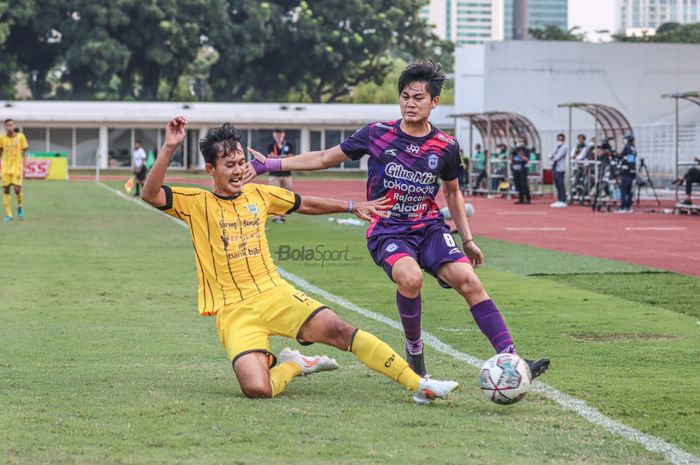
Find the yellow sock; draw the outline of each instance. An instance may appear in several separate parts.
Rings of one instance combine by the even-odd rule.
[[[273,397],[281,393],[291,381],[295,377],[300,376],[302,372],[300,367],[296,364],[292,362],[285,362],[274,367],[270,371],[270,381],[272,389],[272,393]]]
[[[22,192],[18,192],[20,193],[16,193],[16,197],[17,205],[18,207],[22,207],[22,204],[23,196]]]
[[[11,195],[9,194],[4,194],[3,199],[4,207],[6,216],[12,216],[11,203]]]
[[[373,335],[364,331],[358,330],[355,334],[350,349],[357,358],[370,368],[400,383],[410,391],[414,392],[419,389],[420,377],[410,369],[407,362],[385,343]]]

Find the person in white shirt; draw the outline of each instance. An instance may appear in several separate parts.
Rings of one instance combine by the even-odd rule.
[[[134,196],[139,196],[145,180],[146,178],[146,168],[145,164],[147,156],[146,152],[143,148],[140,140],[136,140],[132,157],[132,167],[135,178],[135,191]]]
[[[566,161],[568,150],[565,144],[565,135],[561,133],[557,135],[557,146],[549,157],[552,162],[552,169],[554,177],[554,181],[557,193],[557,200],[549,206],[553,208],[563,208],[567,206],[567,197],[565,185]]]

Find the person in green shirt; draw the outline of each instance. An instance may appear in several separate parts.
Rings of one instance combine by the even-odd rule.
[[[482,181],[487,178],[486,163],[486,157],[482,149],[480,144],[475,144],[475,151],[472,157],[472,164],[474,171],[474,173],[478,173],[478,176],[475,182],[474,186],[474,190],[480,189]]]

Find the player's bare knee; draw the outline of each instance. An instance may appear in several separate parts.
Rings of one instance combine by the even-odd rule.
[[[479,278],[473,273],[469,273],[462,279],[456,287],[457,292],[464,297],[467,297],[471,295],[477,295],[485,292],[484,288]]]
[[[412,271],[405,274],[401,277],[397,284],[402,294],[409,294],[413,295],[418,293],[421,291],[423,280],[422,271],[421,273],[419,269],[417,272]]]
[[[257,383],[253,384],[250,384],[240,387],[244,395],[249,398],[271,398],[273,393],[272,388],[269,383]]]
[[[348,323],[341,320],[335,329],[335,335],[336,347],[342,350],[347,351],[350,345],[353,336],[356,331],[356,328]]]
[[[356,330],[353,326],[338,317],[328,324],[326,328],[326,335],[328,343],[333,346],[342,350],[347,350],[350,344],[352,337]]]

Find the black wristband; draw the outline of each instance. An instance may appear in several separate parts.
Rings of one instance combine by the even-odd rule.
[[[474,239],[472,238],[462,242],[463,247],[464,246],[470,242],[474,242]]]

